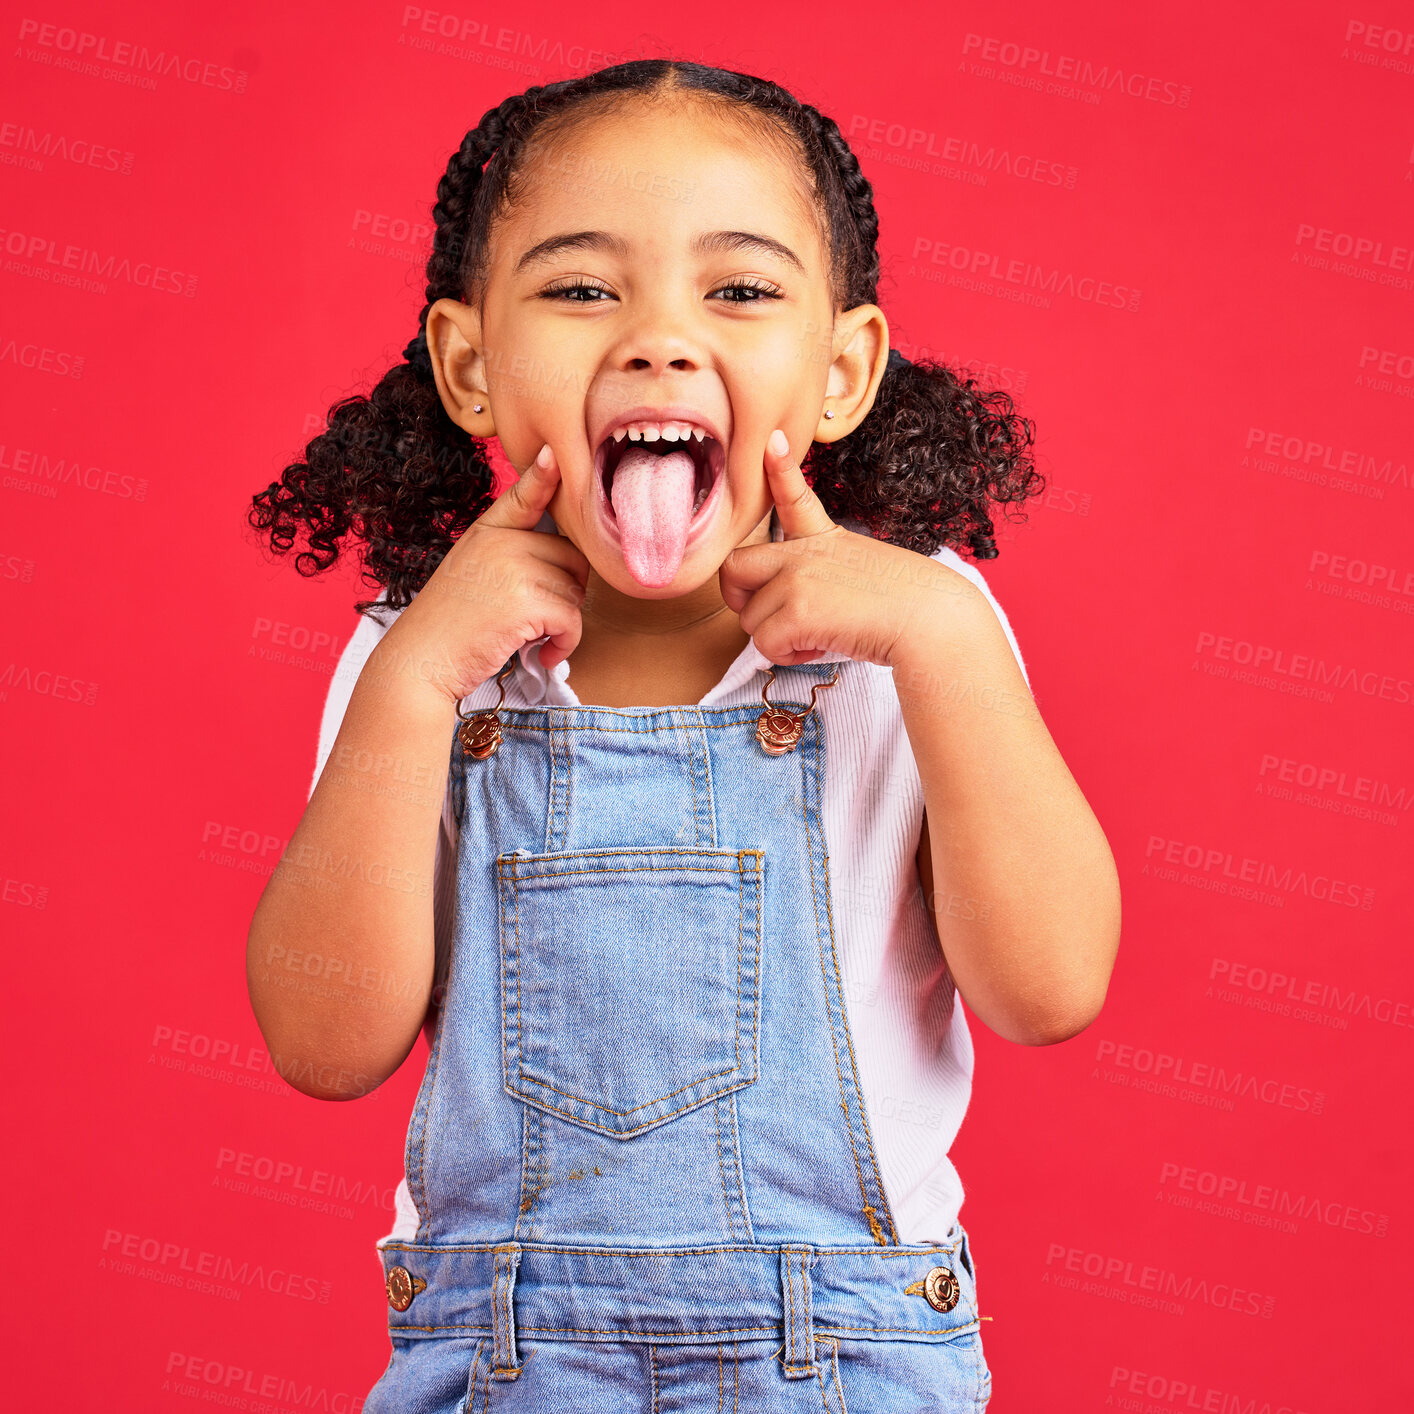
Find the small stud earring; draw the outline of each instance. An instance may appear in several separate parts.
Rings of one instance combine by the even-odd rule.
[[[831,419],[836,415],[832,409],[827,409],[824,413],[824,418]]]
[[[473,407],[474,412],[479,413],[483,411],[483,404],[474,404]]]

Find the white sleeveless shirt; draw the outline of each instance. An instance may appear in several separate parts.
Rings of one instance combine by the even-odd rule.
[[[853,1046],[879,1165],[899,1242],[922,1243],[947,1239],[964,1200],[964,1187],[949,1154],[966,1112],[972,1089],[973,1049],[966,1019],[925,902],[916,864],[925,800],[920,776],[908,740],[890,668],[860,662],[814,700],[828,744],[823,815],[838,956]],[[387,627],[362,615],[335,669],[323,713],[311,795],[330,754],[360,671]],[[581,705],[568,684],[569,662],[544,670],[538,642],[523,648],[507,681],[504,707]],[[453,931],[458,824],[447,792],[443,807],[433,880],[437,976],[444,977]],[[750,640],[721,680],[697,706],[728,707],[760,702],[765,658]],[[1010,624],[977,567],[946,546],[930,558],[962,574],[981,590],[996,614],[1029,687],[1029,678]],[[404,1176],[396,1188],[396,1222],[387,1239],[414,1240],[419,1220]],[[462,701],[463,712],[494,706],[500,689],[490,680]],[[557,533],[548,512],[536,529]],[[811,664],[843,661],[843,655],[822,655]],[[772,540],[784,538],[773,512]],[[432,1018],[424,1027],[430,1045]]]

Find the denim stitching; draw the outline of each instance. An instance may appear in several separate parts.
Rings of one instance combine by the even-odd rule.
[[[788,1371],[793,1371],[795,1367],[792,1362],[794,1355],[793,1343],[797,1336],[797,1329],[794,1318],[794,1269],[787,1252],[786,1270],[787,1276],[786,1290],[787,1310],[787,1342],[783,1352],[783,1366]]]
[[[810,1286],[808,1272],[808,1254],[800,1249],[786,1248],[787,1291],[787,1358],[783,1360],[783,1367],[790,1374],[799,1375],[809,1372],[819,1372],[818,1354],[814,1363],[804,1360],[811,1347],[811,1325]],[[798,1276],[801,1284],[800,1319],[795,1318],[796,1301],[795,1286]],[[804,1349],[798,1348],[803,1341]]]
[[[502,708],[500,714],[503,733],[510,730],[539,734],[563,734],[585,732],[600,734],[649,735],[672,730],[680,724],[675,721],[652,724],[648,719],[606,708],[577,708],[560,706],[553,708]],[[578,711],[590,714],[601,712],[621,717],[625,722],[640,721],[646,724],[637,726],[606,726],[588,722],[565,721],[557,725],[552,720],[545,723],[514,720],[515,715],[562,715]],[[721,715],[735,714],[735,720],[701,723],[703,730],[725,730],[753,722],[761,710],[758,704],[697,709],[702,712]],[[772,706],[801,711],[808,711],[805,701],[772,700]]]
[[[832,1410],[824,1377],[825,1361],[819,1361],[817,1365],[817,1375],[820,1385],[822,1404],[825,1414],[845,1414],[838,1365],[838,1338],[822,1340],[817,1333],[817,1342],[831,1345],[831,1354],[829,1360],[832,1381],[840,1406],[838,1411]]]
[[[761,969],[761,956],[763,929],[761,914],[762,883],[760,877],[763,856],[757,851],[757,865],[753,873],[757,909],[755,970],[757,1002],[753,1015],[753,1054],[759,1068]],[[739,886],[738,890],[739,910],[738,999],[737,1042],[738,1068],[740,1064],[741,958],[741,941],[746,926],[744,912],[745,876],[741,869],[741,858],[738,854]],[[717,1132],[718,1154],[728,1211],[730,1236],[736,1237],[736,1219],[735,1206],[728,1191],[722,1144],[720,1106],[726,1096],[718,1096],[714,1107]],[[745,1209],[744,1176],[741,1171],[740,1140],[735,1121],[735,1105],[732,1101],[732,1163],[734,1186]]]
[[[879,1167],[859,1077],[859,1069],[849,1025],[833,925],[833,907],[829,887],[828,856],[826,852],[823,868],[825,880],[824,894],[832,960],[834,964],[836,993],[840,1000],[840,1009],[856,1092],[860,1099],[860,1123],[873,1170],[875,1188],[895,1245],[899,1240]],[[824,784],[821,775],[822,758],[826,749],[823,739],[823,726],[817,721],[814,726],[816,748],[813,761],[816,784],[815,800],[823,802]],[[817,823],[823,840],[823,815],[821,810]],[[866,1203],[866,1213],[872,1229],[874,1225],[873,1215]]]
[[[564,739],[554,732],[547,737],[549,764],[547,812],[544,835],[544,846],[546,850],[555,848],[561,841],[561,819],[568,766],[567,758],[572,746],[568,739]],[[554,708],[549,708],[546,715],[552,715]]]
[[[479,1338],[473,1350],[468,1382],[468,1389],[459,1408],[467,1414],[475,1414],[475,1408],[478,1380],[481,1370],[481,1354],[484,1343],[484,1338]]]
[[[509,878],[505,871],[509,867],[517,883],[560,878],[579,874],[624,873],[695,873],[726,874],[739,867],[736,857],[742,854],[762,855],[763,851],[755,849],[733,850],[706,850],[702,847],[631,845],[597,849],[546,851],[546,855],[562,854],[563,860],[541,856],[538,871],[534,857],[510,853],[501,857],[501,878]],[[638,853],[689,855],[701,861],[696,865],[671,863],[617,867],[601,866],[590,869],[557,869],[553,865],[616,855]]]
[[[807,846],[806,852],[811,874],[811,898],[815,913],[817,940],[827,1016],[843,1111],[846,1121],[845,1127],[864,1205],[864,1214],[878,1242],[879,1236],[872,1206],[868,1202],[869,1192],[855,1143],[854,1128],[839,1055],[839,1038],[834,1018],[835,1010],[826,973],[818,895],[818,886],[815,876],[815,836],[810,829],[813,822],[817,825],[819,839],[823,842],[823,823],[815,817],[807,792],[802,789],[802,807],[805,823]],[[806,738],[809,750],[814,751],[817,789],[819,784],[819,734],[817,725],[810,728],[812,735]],[[833,950],[833,935],[831,931],[831,946]],[[802,759],[802,778],[805,769]]]
[[[818,1368],[818,1351],[814,1348],[812,1323],[813,1319],[812,1297],[810,1271],[813,1261],[810,1253],[802,1251],[800,1256],[799,1273],[801,1283],[803,1310],[802,1320],[806,1353],[812,1357],[808,1365]]]
[[[701,828],[699,818],[699,811],[697,781],[697,738],[685,729],[687,749],[686,772],[691,793],[693,839],[696,844],[701,845]]]
[[[593,1245],[563,1246],[536,1242],[520,1244],[524,1251],[574,1255],[646,1257],[653,1259],[678,1255],[713,1255],[726,1252],[753,1252],[764,1257],[779,1256],[782,1247],[771,1244],[725,1244],[716,1246],[639,1248],[617,1249]],[[877,1246],[843,1247],[830,1244],[817,1247],[819,1257],[867,1255],[882,1261],[913,1256],[921,1258],[936,1253],[952,1253],[957,1250],[958,1242],[923,1244],[900,1244],[897,1249],[884,1253],[878,1251]],[[468,1252],[494,1252],[500,1244],[490,1242],[428,1245],[404,1241],[384,1243],[382,1250],[426,1253],[431,1255]]]
[[[508,1303],[513,1297],[514,1277],[512,1273],[512,1258],[508,1255],[502,1261],[502,1255],[506,1250],[504,1245],[495,1249],[492,1302],[492,1310],[495,1347],[503,1349],[509,1358],[512,1354],[510,1336],[509,1308],[505,1313],[505,1336],[502,1335],[502,1308],[499,1299],[499,1287],[502,1280],[506,1281],[508,1288]],[[523,1360],[519,1363],[505,1366],[493,1366],[494,1374],[512,1379],[518,1378],[522,1370]],[[495,1358],[493,1347],[493,1363]]]
[[[696,740],[684,724],[683,734],[685,749],[685,760],[680,765],[686,777],[692,805],[691,815],[694,843],[700,843],[700,833],[697,819]]]
[[[494,1364],[497,1348],[504,1348],[500,1328],[500,1318],[499,1287],[501,1272],[501,1263],[499,1258],[493,1258],[493,1286],[492,1295],[493,1339],[494,1343],[493,1348],[492,1363]]]
[[[653,1119],[627,1129],[617,1129],[585,1119],[574,1112],[553,1104],[542,1096],[529,1097],[517,1092],[528,1103],[538,1106],[591,1130],[609,1135],[633,1135],[657,1127],[682,1114],[711,1102],[729,1091],[717,1091],[692,1101]],[[553,1085],[522,1072],[530,1083],[607,1114],[632,1114],[633,1110],[620,1112],[557,1089]],[[723,1071],[698,1079],[682,1089],[690,1088],[731,1072]],[[745,1079],[730,1089],[741,1089],[755,1081]]]
[[[721,1120],[721,1108],[726,1098],[719,1095],[712,1105],[715,1125],[717,1156],[725,1210],[729,1229],[728,1235],[733,1238],[737,1237],[735,1210],[728,1181],[725,1153],[723,1143]]]
[[[572,743],[567,739],[562,740],[558,733],[553,733],[548,736],[549,767],[547,814],[544,836],[544,843],[547,850],[555,848],[563,841],[568,825],[569,799],[572,795]],[[549,710],[552,717],[554,709]]]
[[[416,1176],[417,1197],[413,1200],[419,1216],[418,1235],[433,1236],[429,1219],[431,1206],[427,1201],[425,1179],[425,1153],[427,1133],[441,1054],[444,1029],[452,998],[451,985],[455,972],[455,956],[457,949],[452,947],[448,962],[448,989],[438,1010],[438,1017],[434,1033],[432,1052],[423,1079],[413,1113],[416,1117],[420,1106]],[[411,1196],[413,1166],[409,1162],[407,1168]],[[411,1138],[409,1134],[408,1152],[405,1157],[411,1159]]]
[[[531,1221],[535,1223],[539,1218],[539,1207],[541,1195],[552,1183],[549,1160],[550,1148],[550,1132],[543,1113],[532,1106],[527,1106],[533,1113],[532,1123],[536,1146],[535,1150],[536,1160],[535,1178],[536,1184],[532,1197]]]
[[[735,1162],[735,1172],[742,1219],[745,1226],[746,1244],[757,1245],[749,1197],[747,1190],[742,1159],[742,1146],[737,1108],[736,1093],[727,1096],[733,1141]]]
[[[820,1330],[832,1335],[838,1332],[863,1333],[906,1334],[919,1335],[940,1338],[932,1343],[943,1343],[954,1339],[959,1336],[978,1331],[979,1327],[977,1321],[963,1326],[940,1328],[936,1330],[919,1330],[915,1328],[897,1328],[874,1326],[822,1326]]]
[[[752,851],[754,862],[749,873],[744,866],[745,850],[737,853],[738,950],[736,979],[737,1001],[735,1014],[734,1043],[735,1070],[743,1070],[741,1048],[744,968],[746,964],[744,954],[746,921],[745,910],[745,895],[750,887],[759,893],[763,855],[761,851]],[[758,910],[757,950],[753,963],[755,1002],[753,1010],[753,1027],[752,1080],[759,1078],[759,1045],[756,1041],[756,1028],[759,1024],[761,991],[759,908]]]
[[[564,798],[556,843],[562,846],[568,838],[571,824],[574,817],[576,777],[576,762],[573,739],[565,737],[562,758],[564,762],[563,780]]]
[[[990,1403],[992,1392],[992,1382],[990,1370],[984,1374],[978,1393],[976,1407],[978,1414],[984,1414]]]
[[[531,1107],[522,1107],[521,1164],[519,1195],[516,1214],[512,1227],[512,1239],[521,1239],[521,1216],[527,1213],[533,1202],[533,1196],[529,1190],[530,1140],[530,1116],[532,1112]]]
[[[704,840],[699,831],[699,842],[715,847],[720,846],[720,815],[716,784],[716,775],[712,755],[711,739],[706,735],[705,726],[699,713],[696,725],[698,742],[701,751],[700,766],[702,787],[705,794],[705,804],[703,808],[706,835]]]
[[[730,1138],[729,1154],[732,1162],[731,1184],[737,1211],[745,1230],[745,1240],[747,1244],[754,1244],[754,1230],[745,1183],[745,1177],[742,1164],[740,1131],[738,1126],[735,1096],[737,1092],[733,1091],[719,1098],[719,1105],[726,1105]],[[734,1225],[731,1237],[737,1237]]]
[[[803,1310],[802,1321],[803,1337],[805,1344],[805,1353],[810,1357],[804,1368],[819,1371],[819,1353],[814,1341],[813,1330],[813,1309],[810,1270],[813,1265],[813,1257],[808,1251],[801,1251],[799,1270],[801,1285]]]
[[[535,1210],[538,1205],[540,1194],[547,1185],[546,1144],[540,1110],[527,1104],[522,1109],[524,1115],[523,1134],[522,1195],[513,1232],[513,1237],[520,1238],[520,1215],[525,1213],[528,1232],[534,1233]]]
[[[514,885],[514,875],[515,863],[512,859],[510,879],[502,870],[497,894],[501,897],[501,912],[499,945],[502,975],[501,980],[502,996],[505,992],[507,963],[505,914],[511,913],[513,936],[519,941],[519,894]],[[503,1065],[508,1072],[510,1052],[507,1035],[507,1010],[503,1005],[501,1009],[502,1053]],[[517,945],[516,962],[516,992],[517,1050],[521,1048],[519,995],[520,951]],[[503,1078],[509,1083],[509,1076],[507,1072]]]
[[[762,983],[763,972],[762,955],[764,932],[763,904],[764,900],[764,854],[757,852],[757,861],[751,881],[756,910],[755,925],[756,952],[754,962],[754,970],[756,990],[756,1004],[753,1019],[753,1055],[756,1071],[759,1076]]]
[[[803,1315],[793,1325],[793,1347],[790,1353],[794,1362],[791,1368],[802,1369],[809,1368],[804,1362],[805,1351],[799,1347],[808,1331],[807,1317]],[[803,1262],[797,1260],[797,1254],[792,1252],[788,1261],[789,1284],[791,1293],[791,1304],[793,1311],[796,1305],[795,1292],[797,1280],[803,1276]]]
[[[915,1343],[926,1344],[943,1344],[978,1330],[977,1323],[964,1326],[935,1330],[922,1330],[912,1327],[852,1326],[821,1326],[814,1331],[817,1342],[822,1335],[833,1337],[840,1333],[849,1333],[922,1337]],[[639,1334],[647,1341],[663,1339],[663,1332],[626,1331],[622,1328],[554,1328],[518,1325],[518,1331],[547,1335],[561,1334],[609,1337],[623,1339]],[[705,1340],[715,1340],[754,1332],[779,1333],[781,1325],[777,1324],[706,1330],[674,1330],[671,1334],[677,1337],[700,1337]],[[406,1325],[390,1326],[390,1332],[420,1331],[430,1334],[443,1331],[460,1332],[486,1331],[489,1327],[474,1324],[446,1325]],[[784,1346],[774,1351],[774,1358],[780,1359]]]

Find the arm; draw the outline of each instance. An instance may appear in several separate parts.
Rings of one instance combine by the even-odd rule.
[[[427,1013],[434,976],[433,871],[457,704],[431,689],[398,658],[397,635],[390,630],[369,656],[306,810],[255,911],[248,937],[247,980],[252,1007],[276,1068],[296,1089],[319,1099],[350,1099],[366,1094],[390,1076],[411,1051]]]
[[[1119,944],[1120,903],[1117,873],[1105,836],[1044,725],[1000,622],[984,593],[965,576],[938,564],[927,612],[917,615],[918,633],[901,646],[892,670],[908,735],[923,783],[926,807],[918,868],[949,969],[969,1008],[999,1036],[1021,1044],[1048,1044],[1075,1036],[1093,1021],[1102,1007]]]

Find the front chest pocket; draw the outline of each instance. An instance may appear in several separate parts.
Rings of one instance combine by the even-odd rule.
[[[498,859],[504,1086],[509,1095],[617,1139],[630,1139],[710,1100],[753,1083],[758,1077],[764,855],[760,852],[672,846],[501,854]]]

